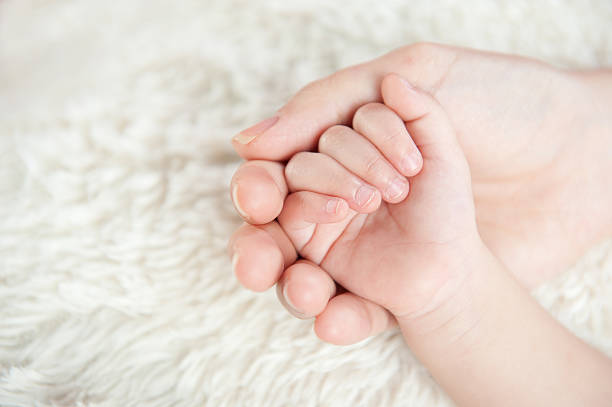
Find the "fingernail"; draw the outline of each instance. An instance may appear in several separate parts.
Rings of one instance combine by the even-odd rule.
[[[400,198],[408,189],[408,183],[404,179],[400,178],[395,178],[386,190],[387,198],[393,200]]]
[[[232,259],[231,263],[232,265],[232,269],[235,274],[236,271],[236,266],[238,262],[239,258],[239,256],[238,252],[234,252],[233,256],[232,254]]]
[[[255,139],[255,138],[263,133],[273,126],[279,119],[278,115],[266,119],[242,131],[232,139],[236,142],[244,145],[248,144]]]
[[[402,158],[401,164],[402,170],[405,174],[415,175],[419,169],[421,162],[421,158],[414,154],[409,154]]]
[[[283,287],[283,296],[287,304],[295,314],[301,317],[305,315],[304,314],[296,308],[294,304],[290,301],[288,294],[287,287],[288,289],[288,283],[285,283]]]
[[[340,212],[346,204],[344,200],[334,198],[329,200],[326,205],[326,212],[332,214],[336,214]]]
[[[359,206],[364,207],[373,199],[375,195],[376,189],[366,185],[362,185],[357,191],[355,195],[355,201]]]
[[[240,205],[239,202],[237,193],[238,191],[238,186],[239,185],[235,184],[232,188],[232,200],[237,211],[244,219],[248,219],[248,216],[244,210]]]

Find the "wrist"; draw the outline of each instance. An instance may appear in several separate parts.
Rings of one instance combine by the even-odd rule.
[[[458,405],[493,405],[497,406],[530,405],[607,405],[612,395],[609,384],[612,374],[612,363],[604,356],[577,338],[555,321],[512,277],[486,248],[473,263],[474,268],[453,298],[441,307],[415,318],[397,318],[406,342],[415,355],[428,369],[434,378]],[[558,394],[550,390],[559,388],[565,391]]]
[[[402,315],[396,315],[396,319],[407,343],[438,342],[440,346],[458,346],[466,349],[475,345],[473,336],[469,334],[482,320],[488,311],[487,299],[482,296],[491,269],[496,269],[500,266],[496,259],[480,239],[473,246],[471,250],[465,252],[465,257],[461,263],[464,269],[454,274],[460,276],[450,281],[440,289],[436,296],[444,298],[443,302],[432,299],[433,306],[412,314]]]

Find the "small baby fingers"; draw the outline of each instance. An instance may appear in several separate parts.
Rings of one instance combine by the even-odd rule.
[[[399,172],[406,176],[410,177],[416,175],[421,169],[423,160],[420,152],[408,131],[404,122],[398,114],[385,105],[380,103],[368,103],[357,110],[353,118],[353,126],[354,130],[368,139],[389,161]]]
[[[308,191],[300,191],[291,194],[286,198],[283,209],[278,218],[279,223],[294,246],[303,257],[318,264],[323,258],[334,241],[342,232],[355,213],[349,210],[347,202],[343,199]],[[312,239],[316,233],[318,238]]]
[[[285,177],[290,191],[309,191],[339,197],[345,200],[351,208],[360,213],[371,213],[379,208],[381,200],[380,192],[375,188],[353,174],[334,159],[324,154],[318,153],[302,152],[293,156],[285,168]]]
[[[391,203],[399,203],[407,196],[409,188],[408,180],[394,168],[375,146],[366,138],[349,127],[337,125],[330,128],[319,138],[319,151],[333,158],[357,176],[376,187],[382,194],[384,201]]]
[[[349,208],[347,202],[340,198],[320,194],[308,191],[300,191],[291,194],[286,198],[283,210],[278,218],[279,222],[285,231],[296,231],[301,230],[316,224],[334,223],[342,221],[349,214]]]

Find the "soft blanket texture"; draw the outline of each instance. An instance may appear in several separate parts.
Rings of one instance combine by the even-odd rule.
[[[239,160],[227,142],[235,132],[269,115],[304,84],[342,67],[375,57],[397,46],[421,40],[437,41],[534,56],[562,66],[595,66],[612,64],[612,3],[604,1],[362,1],[131,1],[5,0],[0,2],[0,405],[5,406],[441,406],[451,404],[394,331],[346,348],[321,343],[312,332],[312,322],[297,320],[283,310],[272,291],[258,295],[242,289],[233,277],[225,251],[227,238],[239,224],[226,188]],[[577,266],[534,293],[542,304],[575,333],[612,356],[612,241],[593,249]]]

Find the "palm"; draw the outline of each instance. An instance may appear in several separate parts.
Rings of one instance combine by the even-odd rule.
[[[422,306],[450,276],[427,270],[441,270],[440,264],[448,265],[456,260],[454,248],[461,247],[460,241],[470,239],[477,232],[474,221],[474,208],[469,185],[469,170],[463,156],[458,153],[456,159],[440,160],[425,159],[423,170],[412,182],[410,195],[400,204],[383,203],[376,212],[369,214],[359,214],[352,212],[349,219],[337,224],[328,225],[315,234],[302,254],[305,258],[311,252],[326,253],[320,264],[336,281],[352,292],[400,313],[412,312]],[[393,303],[388,302],[400,298],[410,298],[410,303]],[[324,236],[329,233],[339,236],[335,241],[329,242]],[[406,269],[406,264],[410,264],[410,269]]]

